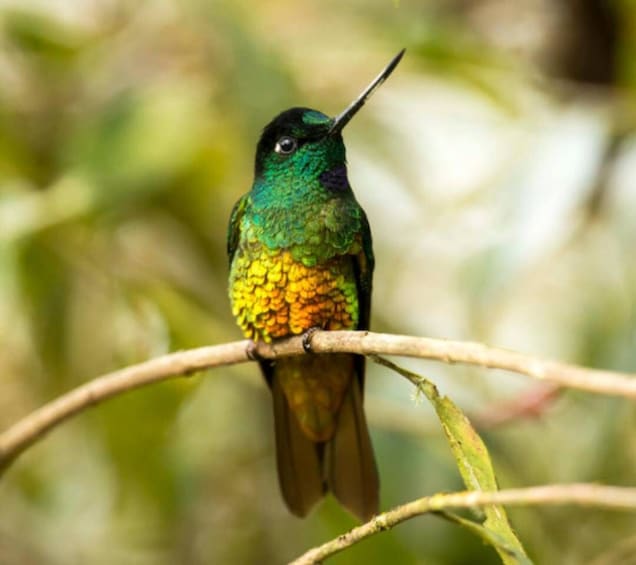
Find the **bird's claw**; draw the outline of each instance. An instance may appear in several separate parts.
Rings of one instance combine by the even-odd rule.
[[[315,333],[321,331],[321,328],[317,326],[307,329],[302,335],[302,342],[303,350],[307,353],[312,353],[311,341]]]
[[[258,351],[258,345],[254,341],[250,341],[247,346],[246,350],[246,354],[249,359],[253,361],[259,361],[263,360],[263,358]]]

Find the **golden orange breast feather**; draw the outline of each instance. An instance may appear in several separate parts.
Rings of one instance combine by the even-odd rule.
[[[313,327],[331,330],[356,328],[359,314],[356,283],[350,256],[338,256],[322,264],[309,267],[293,259],[288,251],[270,252],[262,248],[255,256],[242,255],[235,258],[230,283],[232,310],[247,338],[268,341],[277,338],[300,334]]]

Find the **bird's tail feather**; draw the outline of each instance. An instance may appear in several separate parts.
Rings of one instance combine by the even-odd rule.
[[[345,396],[339,414],[337,427],[333,438],[326,445],[326,465],[328,489],[332,491],[337,500],[346,508],[362,521],[367,521],[378,512],[379,479],[372,446],[362,406],[362,395],[359,380],[353,379]]]
[[[311,441],[302,431],[296,418],[290,409],[288,403],[278,379],[274,378],[272,384],[272,390],[274,405],[276,448],[279,483],[282,495],[290,511],[300,517],[306,516],[311,509],[325,494],[326,486],[323,478],[322,459],[318,444]]]
[[[378,512],[379,479],[370,438],[362,406],[362,392],[358,378],[353,378],[343,398],[334,435],[329,441],[322,443],[313,442],[302,430],[296,417],[292,412],[278,379],[274,376],[271,382],[274,404],[277,463],[280,487],[284,500],[292,513],[301,517],[306,516],[314,505],[330,490],[341,504],[362,521],[366,521]]]

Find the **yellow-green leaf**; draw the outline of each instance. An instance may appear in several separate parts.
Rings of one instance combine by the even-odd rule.
[[[471,490],[492,492],[498,490],[495,474],[488,451],[484,443],[462,411],[447,397],[440,395],[435,385],[423,377],[400,367],[382,358],[374,356],[375,361],[394,370],[414,383],[432,404],[435,409],[456,461],[459,470],[466,487]],[[503,505],[491,505],[484,508],[485,520],[482,527],[493,533],[495,537],[487,537],[481,535],[482,539],[492,544],[505,564],[516,565],[528,562],[523,546],[513,531]],[[523,556],[526,561],[518,560],[517,554]],[[514,549],[515,553],[511,553],[510,549]],[[500,541],[494,543],[495,539]]]
[[[520,565],[532,565],[532,561],[527,557],[522,548],[511,544],[509,540],[497,533],[492,529],[449,512],[438,512],[437,514],[442,517],[463,527],[479,537],[485,542],[496,548],[500,555],[506,554],[509,558],[508,562],[517,563]]]

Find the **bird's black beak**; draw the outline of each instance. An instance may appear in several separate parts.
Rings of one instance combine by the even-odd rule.
[[[335,135],[339,133],[371,96],[382,83],[389,77],[400,61],[405,53],[405,49],[402,49],[391,61],[386,67],[369,85],[352,104],[339,115],[335,117],[330,129],[328,135]]]

